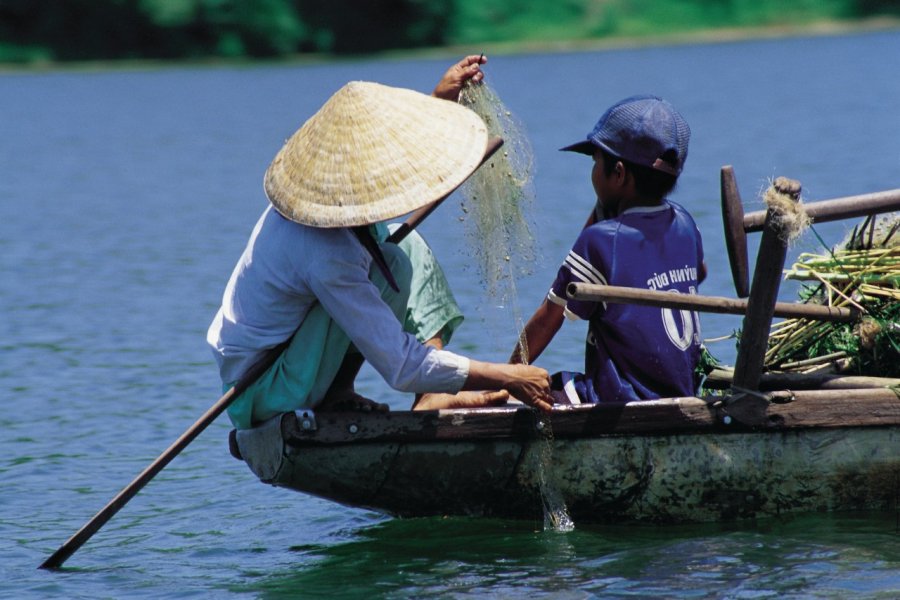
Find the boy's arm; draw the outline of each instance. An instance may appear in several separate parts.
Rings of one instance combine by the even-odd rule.
[[[512,364],[532,364],[541,354],[559,330],[564,320],[564,305],[557,304],[546,298],[532,316],[521,333],[520,338],[509,360]],[[594,206],[591,211],[583,227],[585,229],[598,222],[598,206]]]
[[[510,358],[510,363],[533,363],[552,340],[564,320],[564,307],[545,299],[541,305],[535,312],[526,325],[522,332],[520,340],[517,344]]]

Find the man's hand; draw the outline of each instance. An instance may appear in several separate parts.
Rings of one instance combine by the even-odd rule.
[[[446,100],[457,101],[463,85],[470,80],[477,83],[483,80],[484,75],[479,66],[487,62],[487,58],[483,55],[469,55],[448,69],[433,91],[432,95]]]
[[[504,388],[511,392],[513,397],[527,404],[544,412],[551,412],[553,400],[550,394],[550,375],[545,369],[527,365],[511,365],[513,381]]]

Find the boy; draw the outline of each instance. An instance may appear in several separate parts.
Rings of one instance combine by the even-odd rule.
[[[573,281],[695,294],[705,275],[701,237],[693,220],[686,210],[665,197],[674,188],[688,154],[689,126],[671,104],[655,96],[633,96],[613,105],[600,119],[586,140],[561,149],[591,155],[595,161],[591,176],[598,204],[561,268],[544,302],[530,319],[510,362],[533,362],[549,344],[565,318],[589,320],[584,373],[561,372],[552,377],[556,402],[582,403],[619,402],[695,394],[694,371],[700,352],[699,321],[695,313],[635,305],[566,300],[566,286]]]

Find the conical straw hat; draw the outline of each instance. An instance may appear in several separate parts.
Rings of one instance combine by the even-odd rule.
[[[319,227],[336,227],[366,225],[403,215],[434,201],[453,190],[479,165],[487,146],[487,130],[482,120],[474,112],[455,103],[427,96],[418,92],[367,82],[350,82],[334,94],[283,146],[266,172],[264,184],[268,198],[283,216],[298,223]]]

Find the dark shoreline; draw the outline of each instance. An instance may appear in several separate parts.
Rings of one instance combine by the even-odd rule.
[[[482,44],[394,50],[355,55],[305,54],[268,59],[248,58],[226,59],[221,58],[175,59],[166,60],[148,59],[135,59],[80,61],[38,61],[27,63],[0,63],[0,75],[9,74],[60,72],[141,71],[175,68],[250,68],[261,65],[287,66],[314,65],[381,60],[399,61],[422,58],[448,60],[468,54],[483,52],[487,55],[518,55],[590,52],[651,47],[734,43],[758,40],[851,35],[887,32],[900,32],[900,18],[880,17],[865,20],[843,21],[823,21],[800,25],[733,28],[698,29],[674,33],[591,39],[546,41],[542,40],[524,40],[513,42],[486,42]]]

